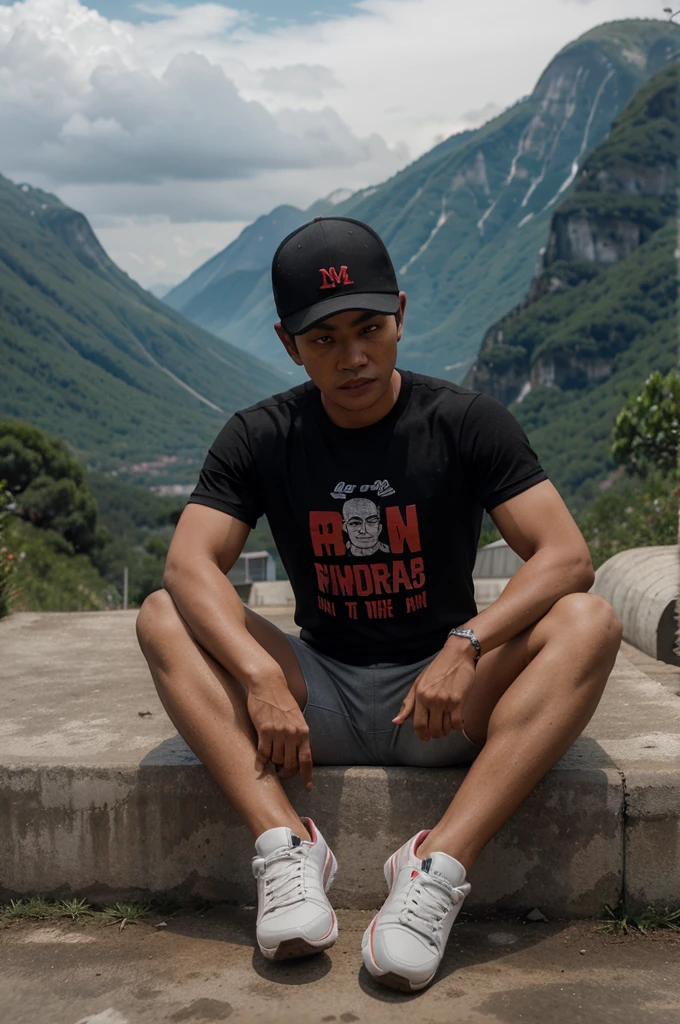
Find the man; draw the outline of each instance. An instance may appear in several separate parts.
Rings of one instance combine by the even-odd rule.
[[[161,591],[146,599],[138,617],[138,635],[161,699],[171,719],[252,831],[256,850],[252,868],[258,880],[257,940],[265,957],[276,958],[314,953],[334,944],[337,922],[325,893],[336,871],[335,859],[314,822],[298,817],[280,782],[299,771],[308,789],[312,787],[312,763],[440,766],[474,762],[441,821],[424,824],[384,865],[390,894],[363,938],[363,960],[369,972],[383,983],[412,991],[426,987],[437,970],[451,926],[470,887],[466,874],[487,842],[582,731],[597,706],[619,647],[621,626],[610,605],[588,592],[594,575],[584,539],[514,418],[497,401],[450,383],[395,368],[405,306],[387,250],[371,228],[353,219],[320,217],[287,236],[274,255],[272,274],[279,321],[274,328],[292,360],[307,371],[311,381],[232,416],[216,439],[173,538]],[[266,514],[295,594],[300,638],[286,635],[242,604],[226,576],[261,514]],[[484,507],[524,564],[492,606],[477,614],[471,575]]]

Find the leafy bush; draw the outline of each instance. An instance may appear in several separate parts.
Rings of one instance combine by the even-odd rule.
[[[631,548],[658,545],[669,545],[677,543],[678,527],[678,503],[680,499],[680,483],[657,472],[649,477],[643,485],[630,483],[618,492],[603,494],[596,499],[588,511],[579,520],[579,526],[589,546],[595,569],[618,552]]]
[[[612,448],[612,455],[617,462],[625,464],[633,472],[644,477],[654,467],[666,474],[676,473],[678,468],[678,440],[680,425],[680,374],[672,369],[665,377],[658,371],[653,372],[648,378],[641,393],[630,398],[617,417],[615,427],[615,438]]]
[[[0,476],[6,479],[8,488],[15,498],[17,514],[37,527],[56,531],[71,545],[74,552],[87,552],[94,545],[97,516],[97,503],[87,484],[84,469],[71,454],[64,442],[27,423],[0,421]]]
[[[69,545],[57,531],[39,529],[15,515],[7,520],[5,531],[6,543],[13,554],[12,588],[10,610],[14,612],[29,611],[81,611],[114,609],[120,603],[115,589],[99,575],[88,556],[82,553],[75,555]]]

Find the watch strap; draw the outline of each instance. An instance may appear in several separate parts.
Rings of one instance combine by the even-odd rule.
[[[468,628],[453,628],[448,634],[448,636],[459,636],[465,638],[467,638],[475,649],[475,663],[478,661],[481,655],[481,645],[473,630]]]

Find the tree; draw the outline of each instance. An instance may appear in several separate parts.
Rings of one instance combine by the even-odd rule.
[[[655,468],[665,475],[678,475],[678,444],[680,425],[680,374],[672,369],[665,377],[658,371],[654,371],[648,378],[640,394],[629,399],[617,417],[611,454],[616,461],[626,465],[631,473],[645,477]]]
[[[54,530],[64,538],[75,552],[89,552],[95,544],[98,509],[97,503],[88,486],[83,468],[60,439],[52,437],[37,428],[21,422],[0,421],[0,477],[6,480],[16,514],[40,528]]]

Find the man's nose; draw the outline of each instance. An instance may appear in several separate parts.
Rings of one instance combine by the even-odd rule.
[[[367,364],[368,358],[362,343],[359,341],[354,341],[348,343],[342,347],[339,360],[339,369],[350,370],[358,369]]]

